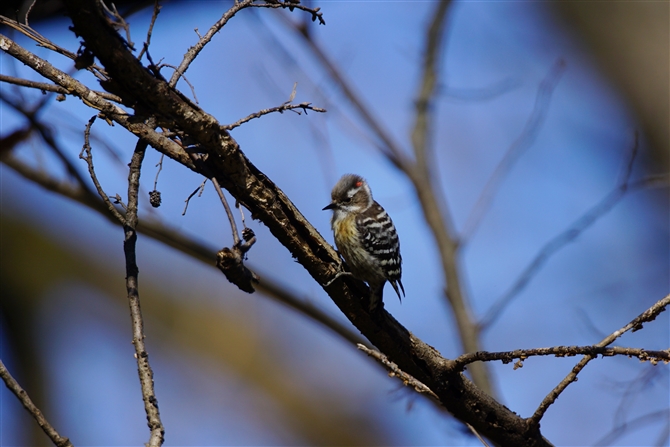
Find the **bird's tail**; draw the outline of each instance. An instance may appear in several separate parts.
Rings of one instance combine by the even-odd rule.
[[[401,289],[402,290],[402,296],[405,296],[405,293],[404,288],[400,279],[396,280],[398,281],[392,280],[389,281],[394,289],[401,303],[403,301],[402,300],[400,292]],[[400,289],[399,291],[398,285]]]

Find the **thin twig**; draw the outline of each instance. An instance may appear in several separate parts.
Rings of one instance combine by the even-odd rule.
[[[123,16],[119,13],[114,3],[111,3],[111,9],[105,4],[104,0],[97,0],[104,10],[113,20],[109,20],[116,29],[123,29],[126,34],[126,43],[130,49],[134,51],[134,44],[131,39],[130,31],[130,27]]]
[[[237,228],[234,217],[226,199],[216,178],[212,176],[211,180],[217,192],[223,205],[230,223],[233,239],[233,244],[235,247],[240,245],[240,239],[238,233]]]
[[[38,407],[32,401],[27,393],[12,376],[7,369],[1,359],[0,361],[0,376],[9,390],[14,394],[25,408],[55,445],[59,447],[74,447],[69,439],[61,436],[56,430],[46,419]]]
[[[182,77],[189,87],[193,96],[194,100],[196,104],[199,104],[195,90],[195,88],[193,85],[183,73],[181,77]],[[163,63],[156,68],[160,69],[162,67],[167,67],[171,68],[176,71],[179,68],[171,64]],[[148,52],[146,56],[149,56]],[[153,61],[152,64],[153,66]]]
[[[139,182],[141,171],[141,166],[148,144],[145,140],[138,140],[131,160],[128,181],[128,204],[124,226],[125,239],[124,244],[124,250],[126,261],[126,283],[133,330],[133,343],[135,350],[141,387],[145,410],[150,431],[150,439],[148,445],[152,447],[160,447],[164,441],[164,428],[161,420],[154,388],[153,375],[144,341],[145,336],[143,326],[143,320],[140,305],[138,278],[139,271],[136,260],[136,249],[137,235]]]
[[[533,415],[528,420],[531,425],[537,426],[547,410],[564,390],[573,382],[577,380],[577,376],[586,365],[595,358],[595,355],[587,354],[572,370],[543,400],[538,407]],[[629,330],[636,331],[642,328],[643,324],[647,322],[652,321],[670,304],[670,294],[660,300],[625,326],[609,335],[594,347],[604,347],[609,345]]]
[[[163,154],[162,153],[159,161],[156,165],[156,167],[158,167],[155,178],[153,189],[156,190],[159,175],[162,170],[164,158],[165,155]]]
[[[520,134],[508,149],[484,187],[464,225],[461,237],[461,243],[465,244],[470,240],[482,221],[496,194],[500,189],[500,185],[505,177],[511,170],[514,164],[535,141],[545,120],[552,94],[555,89],[566,66],[566,62],[560,58],[552,67],[547,75],[542,81],[538,89],[533,110]]]
[[[88,171],[98,193],[110,212],[119,222],[124,223],[126,219],[116,208],[112,203],[99,182],[94,167],[92,157],[92,152],[90,144],[90,134],[91,128],[97,117],[93,116],[88,122],[85,129],[84,136],[84,144],[82,150],[79,155],[79,158],[87,162]]]
[[[231,8],[225,12],[221,18],[211,27],[206,34],[202,37],[198,34],[199,38],[198,42],[187,51],[182,61],[171,77],[169,84],[171,87],[175,87],[180,77],[183,76],[193,61],[207,44],[211,41],[215,34],[219,32],[234,15],[241,10],[250,6],[254,0],[246,0],[235,2]]]
[[[144,123],[131,118],[127,112],[118,106],[103,99],[83,84],[62,71],[57,69],[47,61],[28,51],[6,36],[0,33],[0,46],[5,52],[34,70],[42,76],[73,92],[77,96],[81,98],[84,104],[103,112],[105,119],[116,122],[134,134],[139,136],[148,141],[152,146],[190,169],[195,169],[194,163],[184,148],[163,134],[157,132]]]
[[[231,130],[255,118],[258,118],[264,115],[277,112],[282,113],[285,111],[290,110],[300,115],[301,111],[296,111],[296,109],[302,109],[305,113],[309,110],[322,113],[326,112],[326,109],[311,106],[311,103],[303,102],[299,104],[293,104],[285,103],[279,106],[261,110],[255,113],[253,113],[242,119],[241,119],[234,123],[226,125],[222,125],[220,129],[227,130]]]
[[[242,206],[240,206],[240,203],[236,201],[235,206],[240,212],[241,217],[241,221],[243,225],[244,230],[245,229],[247,228],[246,225],[245,217]]]
[[[29,27],[30,27],[29,22],[29,16],[33,8],[37,1],[38,0],[33,0],[29,6],[26,12],[25,21],[25,25]]]
[[[207,179],[206,177],[201,184],[189,195],[185,201],[185,206],[181,216],[185,215],[191,199],[199,190],[200,192],[198,196],[199,197],[202,195]]]
[[[439,397],[427,386],[412,376],[401,370],[395,363],[391,361],[382,353],[377,350],[369,348],[362,344],[358,344],[357,348],[376,360],[382,364],[388,371],[391,377],[396,377],[402,381],[405,386],[410,386],[418,393],[427,396],[437,404],[440,405]]]
[[[232,18],[241,10],[249,7],[282,8],[296,8],[311,13],[313,20],[318,19],[321,24],[325,24],[322,14],[318,8],[311,8],[301,5],[292,3],[288,4],[280,3],[275,4],[265,3],[253,3],[255,0],[243,0],[234,2],[233,6],[225,12],[221,18],[202,36],[198,33],[199,40],[195,45],[189,48],[179,66],[173,74],[169,82],[170,87],[175,87],[179,79],[187,70],[190,65],[202,50],[211,40],[227,23]]]
[[[595,357],[599,355],[606,357],[621,355],[629,357],[635,357],[644,362],[648,361],[655,365],[659,362],[670,363],[670,351],[657,351],[640,348],[612,347],[594,346],[558,346],[546,348],[518,349],[518,350],[502,352],[490,352],[482,351],[465,354],[452,361],[449,368],[455,371],[463,371],[467,365],[477,361],[501,361],[505,364],[513,362],[516,359],[521,360],[515,364],[515,369],[523,366],[523,361],[528,358],[536,356],[541,356],[570,357],[578,355],[589,355]]]
[[[158,14],[160,13],[161,7],[159,3],[159,0],[155,0],[154,3],[153,13],[147,33],[147,37],[145,43],[144,41],[143,47],[137,57],[138,60],[141,60],[144,54],[148,50],[151,40],[154,25],[156,21]]]
[[[308,7],[297,3],[297,2],[284,1],[283,3],[279,1],[275,2],[267,2],[265,3],[254,3],[249,6],[259,8],[284,9],[288,8],[291,12],[294,9],[298,9],[310,13],[312,22],[318,21],[320,25],[325,25],[325,20],[323,17],[323,13],[321,12],[319,7],[313,8]]]

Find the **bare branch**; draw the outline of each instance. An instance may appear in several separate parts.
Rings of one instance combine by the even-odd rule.
[[[510,363],[516,359],[520,359],[515,365],[515,369],[523,366],[523,361],[530,357],[539,356],[547,356],[552,355],[558,357],[570,357],[578,355],[589,355],[595,358],[598,354],[604,357],[620,355],[631,357],[635,357],[644,362],[648,361],[655,365],[659,362],[670,363],[670,350],[664,351],[656,351],[639,348],[588,346],[558,346],[546,348],[518,349],[518,350],[502,352],[489,352],[483,351],[465,354],[452,361],[450,367],[457,371],[463,371],[467,365],[477,361],[501,361],[505,364]]]
[[[160,160],[159,161],[156,165],[157,168],[158,166],[158,170],[157,170],[154,182],[154,186],[153,189],[156,190],[159,175],[162,170],[164,158],[164,154],[161,154]]]
[[[79,156],[80,159],[84,160],[87,164],[89,173],[96,189],[102,201],[106,204],[109,211],[119,222],[124,223],[126,218],[116,209],[105,192],[98,180],[95,171],[93,163],[91,146],[90,145],[90,134],[91,128],[97,117],[93,116],[86,126],[84,134],[84,144]]]
[[[175,87],[179,79],[187,70],[190,65],[202,50],[211,40],[226,24],[236,13],[245,8],[250,6],[253,0],[246,0],[242,1],[236,1],[232,7],[224,13],[224,14],[208,31],[204,36],[200,37],[199,41],[193,46],[189,48],[182,61],[171,77],[169,84],[171,87]]]
[[[132,120],[126,111],[115,105],[106,101],[84,85],[70,76],[54,67],[49,63],[26,50],[4,35],[0,34],[0,48],[41,75],[67,89],[80,98],[87,105],[103,112],[105,119],[112,119],[134,134],[149,142],[152,146],[190,169],[195,170],[195,167],[190,157],[182,147],[164,135],[158,133],[149,126],[136,120]]]
[[[164,441],[164,428],[161,420],[154,388],[153,375],[144,341],[143,320],[140,305],[138,277],[139,272],[136,260],[136,249],[137,235],[136,230],[138,219],[138,204],[139,182],[142,164],[148,143],[142,140],[138,140],[130,165],[128,181],[128,204],[124,226],[125,239],[124,244],[124,252],[126,260],[126,283],[133,330],[133,343],[135,350],[142,393],[147,420],[150,431],[149,447],[160,447]]]
[[[33,8],[37,1],[38,0],[33,0],[29,6],[26,12],[25,19],[25,23],[29,28],[29,16]]]
[[[310,8],[306,6],[300,4],[296,1],[286,0],[283,3],[278,0],[266,0],[266,3],[254,3],[249,6],[253,7],[262,8],[281,9],[285,9],[287,8],[291,11],[297,9],[305,11],[311,13],[311,18],[312,22],[316,22],[318,20],[320,25],[325,25],[325,21],[319,7],[314,8]]]
[[[469,241],[477,229],[495,196],[504,178],[510,171],[513,165],[521,156],[535,141],[540,129],[544,122],[552,94],[566,66],[566,62],[560,58],[554,65],[539,86],[533,110],[526,123],[521,133],[508,149],[504,156],[485,185],[480,196],[475,204],[471,213],[465,223],[461,238],[463,243]]]
[[[405,169],[415,188],[425,218],[437,243],[446,282],[445,295],[453,312],[457,325],[463,352],[478,352],[481,348],[477,327],[472,314],[470,300],[462,284],[463,279],[460,265],[459,242],[450,209],[433,173],[433,146],[431,141],[432,133],[433,105],[440,69],[440,57],[443,51],[444,43],[443,37],[450,1],[442,0],[437,6],[428,30],[422,62],[422,73],[415,102],[416,116],[411,138],[416,161],[414,167]],[[469,369],[474,382],[489,394],[495,395],[485,365],[477,363]]]
[[[111,3],[111,9],[105,4],[104,0],[97,0],[102,7],[105,12],[106,12],[110,19],[110,23],[117,29],[123,29],[126,34],[126,43],[130,49],[134,51],[134,44],[131,39],[130,31],[130,27],[123,16],[119,13],[114,3]]]
[[[181,216],[183,216],[186,214],[188,206],[190,202],[190,201],[193,197],[199,191],[198,197],[200,197],[202,194],[204,190],[205,185],[207,181],[206,177],[201,184],[189,195],[185,201],[185,206]]]
[[[402,381],[404,386],[410,386],[418,393],[426,396],[431,399],[434,403],[440,405],[439,398],[430,388],[410,375],[401,370],[395,363],[391,361],[382,353],[377,350],[368,348],[363,344],[358,344],[357,348],[376,360],[388,370],[390,377],[396,377]]]
[[[64,56],[76,62],[79,56],[72,52],[55,44],[27,25],[24,25],[4,16],[0,15],[0,25],[6,25],[18,31],[36,42],[40,46],[46,48]],[[103,80],[107,78],[104,69],[92,63],[81,68],[85,68],[92,73],[99,79]]]
[[[577,376],[588,363],[595,358],[595,355],[587,354],[572,370],[543,400],[529,420],[530,426],[538,426],[541,419],[549,407],[568,386],[573,382],[577,380]],[[643,324],[654,320],[670,303],[670,294],[660,300],[625,326],[609,335],[594,347],[604,347],[609,345],[624,334],[630,330],[635,331],[641,329]]]
[[[147,36],[142,49],[137,57],[138,61],[142,59],[144,53],[147,52],[150,44],[154,25],[162,7],[159,3],[159,0],[155,0],[154,3],[153,12],[149,27],[147,32]]]
[[[264,115],[277,112],[282,113],[285,111],[290,110],[300,115],[301,111],[296,111],[296,109],[302,109],[305,114],[310,110],[322,113],[326,112],[326,109],[311,106],[311,103],[303,102],[299,104],[289,104],[288,102],[279,106],[268,109],[263,109],[231,124],[221,126],[222,129],[227,130],[231,130],[255,118],[258,118]]]
[[[230,223],[233,239],[234,246],[240,245],[240,240],[237,229],[236,223],[234,217],[226,199],[216,178],[212,177],[212,182],[222,203]]]
[[[74,447],[68,438],[60,436],[53,426],[47,421],[40,410],[32,401],[26,392],[11,375],[0,359],[0,376],[9,390],[14,394],[25,408],[55,445],[59,447]]]
[[[33,81],[0,74],[0,82],[5,82],[26,87],[67,95],[71,94],[71,92],[64,88],[57,85]],[[98,95],[103,98],[119,103],[121,103],[122,99],[116,95],[100,91],[93,91]]]

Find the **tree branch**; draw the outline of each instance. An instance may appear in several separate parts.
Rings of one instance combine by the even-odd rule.
[[[147,36],[142,49],[137,57],[140,61],[142,58],[144,53],[148,51],[151,40],[153,29],[159,13],[162,7],[159,3],[159,0],[154,0],[154,4],[152,16],[149,27],[147,32]]]
[[[412,387],[417,393],[422,394],[428,397],[436,404],[440,405],[440,401],[438,396],[424,384],[415,378],[401,370],[398,365],[391,361],[382,353],[374,349],[370,349],[363,344],[357,344],[357,348],[376,360],[388,371],[390,377],[396,377],[402,381],[404,386]]]
[[[107,207],[108,211],[121,223],[125,223],[126,217],[121,214],[112,203],[99,182],[95,171],[92,156],[92,152],[90,144],[90,134],[91,128],[97,117],[93,116],[88,122],[85,129],[84,136],[84,144],[79,157],[87,163],[89,174],[100,197],[103,202]]]
[[[55,44],[46,38],[29,26],[20,23],[7,17],[0,15],[0,25],[5,25],[18,31],[27,37],[35,41],[40,46],[62,55],[72,60],[77,64],[77,61],[80,60],[81,55],[73,53]],[[94,64],[92,60],[81,67],[89,71],[100,80],[104,80],[107,79],[105,72],[102,68]]]
[[[235,246],[240,244],[240,240],[235,220],[233,214],[216,178],[212,178],[212,182],[225,210],[227,216],[231,227],[233,242]]]
[[[136,230],[138,219],[138,202],[139,182],[142,164],[148,143],[139,139],[131,160],[128,181],[128,203],[124,227],[125,238],[124,243],[124,252],[126,260],[126,282],[133,332],[133,344],[135,348],[135,355],[137,362],[143,400],[148,424],[150,431],[150,439],[148,445],[152,447],[160,447],[164,441],[164,429],[159,413],[158,404],[154,390],[153,375],[144,341],[143,321],[140,304],[138,278],[139,271],[136,260],[136,249],[137,235]]]
[[[304,102],[297,104],[291,104],[287,102],[279,106],[261,110],[250,115],[231,124],[220,126],[225,130],[231,130],[253,119],[272,113],[282,113],[285,111],[290,110],[300,114],[301,112],[295,109],[302,109],[306,114],[308,109],[317,112],[324,113],[327,111],[322,108],[312,106],[311,103]]]
[[[53,426],[47,421],[40,410],[32,401],[26,392],[11,375],[0,359],[0,376],[9,390],[16,396],[25,408],[55,445],[59,447],[74,447],[68,438],[60,436]]]
[[[26,50],[4,35],[0,34],[0,49],[31,68],[44,77],[67,89],[73,94],[81,98],[85,105],[101,111],[106,119],[112,119],[137,136],[147,141],[155,148],[191,170],[196,170],[190,157],[180,145],[143,123],[131,118],[125,110],[107,101],[88,88],[83,84],[50,64],[45,60],[38,57]],[[140,64],[140,69],[146,71]]]
[[[588,363],[595,358],[595,355],[587,354],[572,370],[543,400],[529,420],[529,425],[539,427],[540,421],[547,410],[564,390],[573,382],[577,381],[577,376]],[[670,304],[670,294],[660,300],[625,326],[609,335],[594,347],[605,347],[612,343],[626,332],[630,330],[634,332],[641,329],[644,323],[652,321]]]
[[[71,94],[71,92],[60,86],[54,84],[42,83],[0,74],[0,82],[4,82],[12,84],[41,90],[51,92],[67,95]],[[106,92],[94,91],[96,94],[105,99],[119,103],[122,101],[120,97]]]
[[[275,4],[266,3],[254,4],[254,0],[243,0],[241,1],[235,1],[232,7],[226,11],[223,15],[207,32],[204,36],[200,37],[199,41],[193,46],[189,48],[182,61],[173,74],[169,82],[170,87],[175,87],[179,79],[187,70],[190,65],[202,50],[211,40],[227,23],[234,16],[243,9],[250,7],[257,7],[280,8],[285,7],[296,8],[312,13],[313,17],[318,17],[321,24],[325,24],[318,7],[313,9],[300,5],[293,4],[290,6],[279,3]]]
[[[595,358],[598,354],[604,357],[620,355],[637,358],[644,362],[648,361],[655,365],[659,362],[670,363],[670,350],[666,351],[658,351],[639,348],[613,347],[609,348],[601,346],[558,346],[554,347],[526,349],[520,349],[512,351],[498,352],[489,352],[483,351],[465,354],[452,361],[451,366],[456,371],[463,371],[467,365],[477,361],[501,361],[505,364],[510,363],[516,359],[520,359],[515,365],[515,369],[523,366],[523,362],[528,358],[536,356],[547,356],[552,355],[558,357],[570,357],[578,355],[588,355]]]

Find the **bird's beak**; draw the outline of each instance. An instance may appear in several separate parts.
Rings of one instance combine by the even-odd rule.
[[[322,209],[323,210],[330,210],[334,209],[336,205],[335,202],[331,202],[331,203]]]

